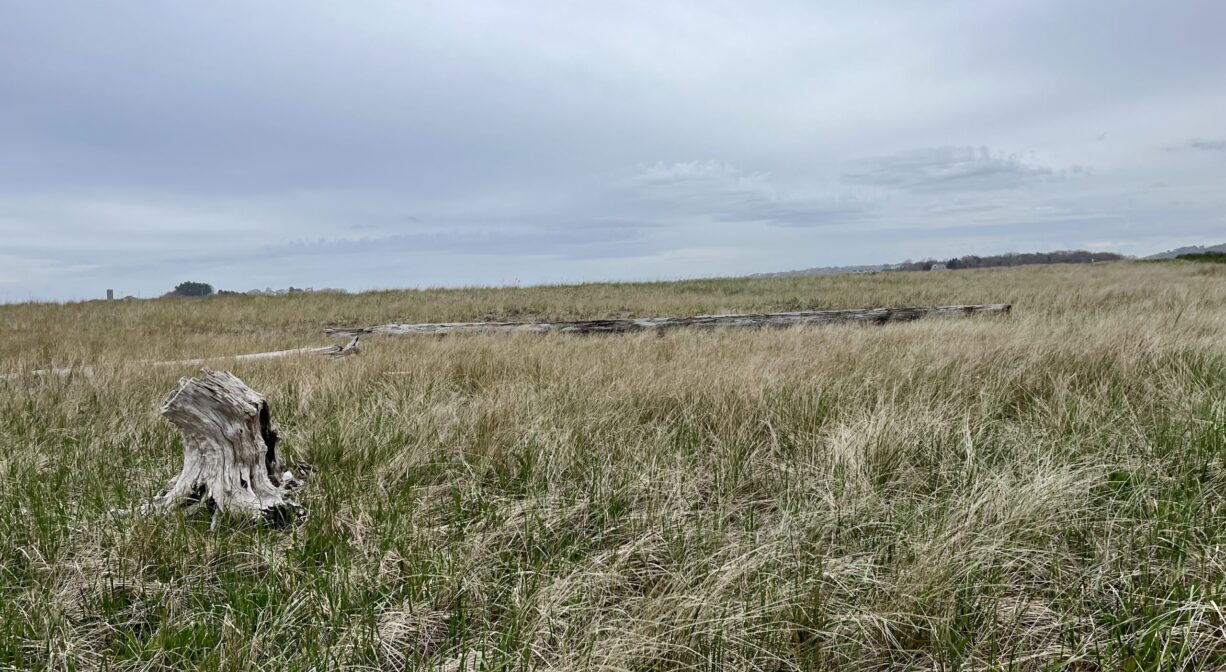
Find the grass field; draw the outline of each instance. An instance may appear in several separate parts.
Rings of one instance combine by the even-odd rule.
[[[17,669],[864,670],[1153,670],[1226,668],[1226,266],[1175,262],[809,278],[741,279],[646,284],[0,306],[0,372],[99,364],[94,376],[24,376],[0,382],[0,665]],[[304,357],[226,366],[269,398],[288,459],[315,467],[302,499],[310,515],[294,527],[208,530],[208,515],[108,519],[105,512],[155,494],[183,463],[178,437],[156,410],[190,368],[107,367],[136,359],[172,359],[327,344],[321,327],[397,321],[568,318],[1011,301],[1013,317],[893,325],[582,338],[555,334],[366,339],[362,356],[335,361]]]

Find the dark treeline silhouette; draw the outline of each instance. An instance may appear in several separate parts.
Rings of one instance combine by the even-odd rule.
[[[1226,264],[1226,253],[1220,252],[1202,252],[1196,253],[1178,255],[1175,259],[1186,261],[1209,263],[1219,263]]]
[[[216,289],[209,283],[187,281],[179,283],[173,290],[162,295],[163,298],[184,297],[215,297],[238,296],[278,296],[315,293],[326,293],[341,294],[348,293],[345,289],[330,288],[316,289],[312,287],[300,288],[291,286],[287,289],[276,289],[254,290],[243,292],[224,289]]]
[[[213,295],[214,290],[211,284],[206,283],[189,281],[180,283],[170,292],[165,296],[202,297]]]
[[[165,297],[200,297],[223,296],[237,296],[242,293],[223,289],[217,291],[210,283],[194,282],[189,281],[180,283],[171,291],[163,295]]]
[[[897,266],[895,270],[904,271],[928,271],[941,265],[950,270],[1004,267],[1047,264],[1080,264],[1124,260],[1122,255],[1111,253],[1100,253],[1077,250],[1075,251],[1059,251],[1043,253],[1017,253],[989,256],[971,255],[943,260],[935,260],[931,259],[917,262],[905,262]]]

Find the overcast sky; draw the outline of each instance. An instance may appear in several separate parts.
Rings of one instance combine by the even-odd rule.
[[[120,294],[154,296],[187,279],[235,290],[293,286],[372,288],[715,276],[958,255],[1079,248],[1143,255],[1182,245],[1226,241],[1226,2],[1033,0],[726,2],[716,0],[620,2],[336,2],[0,0],[0,300],[97,298],[110,286]]]

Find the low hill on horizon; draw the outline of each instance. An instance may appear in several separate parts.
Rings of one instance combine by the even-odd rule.
[[[1149,256],[1145,259],[1157,260],[1155,259],[1173,259],[1182,255],[1210,253],[1214,252],[1221,253],[1226,253],[1226,243],[1209,246],[1187,246]]]
[[[1114,253],[1091,252],[1083,250],[1060,250],[1059,251],[1028,253],[1011,253],[996,255],[968,255],[945,259],[930,258],[919,261],[908,260],[901,263],[853,266],[819,267],[789,271],[755,274],[749,277],[779,277],[809,275],[829,275],[894,271],[919,271],[1006,267],[1028,265],[1065,264],[1091,263],[1124,260],[1129,257]]]

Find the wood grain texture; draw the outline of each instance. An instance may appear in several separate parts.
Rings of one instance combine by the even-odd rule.
[[[179,386],[162,405],[161,414],[181,432],[185,457],[183,468],[152,501],[153,509],[162,510],[203,504],[214,512],[213,527],[217,525],[223,513],[240,513],[256,518],[284,517],[297,511],[297,506],[288,497],[297,481],[286,469],[276,450],[279,436],[272,423],[266,398],[231,373],[215,371],[205,368],[197,378],[180,378]]]

